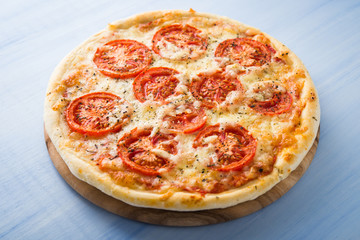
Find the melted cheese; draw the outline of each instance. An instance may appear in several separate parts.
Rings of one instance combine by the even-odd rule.
[[[190,52],[188,48],[181,48],[177,46],[171,42],[165,41],[167,40],[162,39],[162,41],[159,41],[156,46],[157,47],[161,49],[161,55],[165,58],[175,60],[183,59],[187,58],[188,55],[190,55]]]
[[[285,93],[286,89],[279,83],[274,81],[263,81],[261,82],[257,82],[251,85],[247,93],[248,97],[251,98],[255,99],[257,101],[265,101],[271,99],[275,93]]]

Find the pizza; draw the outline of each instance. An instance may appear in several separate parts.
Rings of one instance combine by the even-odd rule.
[[[44,116],[45,128],[57,150],[73,175],[113,197],[134,206],[180,211],[191,211],[229,207],[255,198],[265,193],[291,173],[301,162],[314,142],[320,122],[320,110],[317,92],[307,70],[297,56],[284,45],[264,32],[225,17],[192,11],[173,10],[144,13],[109,24],[106,29],[91,37],[67,55],[52,74],[46,95]]]

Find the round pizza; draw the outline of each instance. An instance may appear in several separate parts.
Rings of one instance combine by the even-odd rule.
[[[106,29],[91,37],[74,50],[58,65],[50,79],[45,102],[45,127],[54,145],[73,175],[113,197],[135,206],[181,211],[191,211],[229,207],[255,198],[263,194],[289,175],[301,162],[313,143],[319,127],[320,110],[317,92],[311,79],[303,64],[285,45],[257,29],[227,18],[191,11],[159,11],[140,14],[108,25]]]

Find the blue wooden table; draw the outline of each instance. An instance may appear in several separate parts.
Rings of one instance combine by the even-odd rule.
[[[87,1],[12,0],[1,2],[0,9],[0,137],[0,238],[7,239],[205,239],[360,239],[360,78],[360,1],[327,1],[323,0],[281,1],[250,1],[220,0],[195,1],[191,0],[173,1],[138,0],[134,1],[95,0]],[[49,158],[43,136],[43,102],[49,77],[57,63],[72,49],[93,34],[104,28],[107,23],[141,12],[162,9],[188,9],[191,7],[198,11],[224,15],[261,29],[284,43],[302,59],[309,71],[319,92],[321,105],[321,131],[319,147],[311,166],[301,180],[279,200],[262,210],[246,217],[218,225],[188,228],[161,227],[132,221],[115,215],[95,206],[80,196],[68,186],[57,172]]]

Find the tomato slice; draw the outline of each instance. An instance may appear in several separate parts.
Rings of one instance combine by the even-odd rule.
[[[207,120],[207,116],[205,110],[202,108],[196,109],[193,105],[189,104],[185,105],[179,107],[183,108],[183,112],[175,115],[176,116],[166,115],[163,119],[163,120],[168,122],[169,127],[168,128],[169,131],[175,133],[186,133],[184,134],[192,133],[200,129],[205,125]],[[179,109],[175,109],[176,112]]]
[[[275,84],[269,83],[271,84],[266,84],[262,87],[256,88],[253,90],[255,93],[264,92],[265,94],[263,95],[269,95],[267,94],[273,95],[268,99],[263,101],[259,101],[255,99],[251,99],[248,104],[249,107],[255,111],[261,113],[265,115],[275,115],[283,113],[289,111],[292,105],[293,100],[291,94],[287,91],[280,91],[278,90],[279,86]]]
[[[178,74],[179,72],[173,69],[164,67],[154,67],[156,68],[151,68],[139,74],[135,79],[133,83],[133,89],[135,96],[140,102],[144,102],[147,100],[152,100],[160,102],[165,102],[166,98],[174,94],[176,86],[178,85],[179,81],[174,75]]]
[[[82,96],[73,100],[67,108],[65,113],[67,122],[70,129],[76,132],[93,136],[100,136],[112,132],[117,132],[121,130],[122,126],[128,122],[131,112],[126,110],[122,112],[122,105],[126,105],[125,110],[130,106],[126,101],[113,94],[105,92],[94,92]]]
[[[139,42],[132,40],[123,39],[121,40],[117,40],[111,41],[102,46],[103,47],[98,48],[94,56],[93,60],[100,72],[107,76],[115,78],[128,78],[133,77],[145,69],[150,65],[152,58],[151,54],[151,50],[145,45]]]
[[[190,90],[192,94],[197,100],[201,101],[203,105],[209,108],[212,108],[226,100],[227,95],[232,91],[241,91],[243,90],[242,86],[240,82],[237,78],[224,73],[225,72],[219,70],[213,73],[202,73],[198,74],[198,77],[193,79],[190,85]]]
[[[271,99],[266,101],[252,101],[249,105],[249,107],[258,112],[267,115],[275,115],[280,114],[286,112],[291,108],[292,102],[293,101],[291,95],[287,92],[285,93],[275,93]]]
[[[236,125],[228,125],[221,129],[219,123],[205,128],[199,132],[194,141],[193,148],[201,147],[205,147],[208,145],[203,143],[204,139],[211,136],[217,136],[213,143],[217,157],[217,160],[210,160],[211,164],[209,166],[219,171],[237,171],[250,164],[255,155],[257,144],[256,140],[245,128],[238,124]]]
[[[139,129],[136,128],[131,131],[123,136],[118,143],[118,153],[124,164],[129,168],[141,174],[151,176],[161,175],[160,171],[167,171],[171,166],[170,162],[166,157],[157,155],[153,149],[159,149],[164,151],[170,154],[177,154],[177,143],[174,139],[175,135],[169,134],[158,133],[151,137],[151,128],[137,130]]]
[[[201,31],[191,26],[187,25],[173,24],[175,25],[166,26],[157,31],[153,37],[153,46],[152,48],[155,53],[159,54],[162,58],[174,60],[196,59],[202,56],[202,54],[206,51],[208,43],[206,38],[200,35]]]
[[[225,57],[229,58],[233,62],[237,62],[241,65],[245,67],[256,66],[261,66],[271,61],[271,52],[270,48],[266,45],[258,41],[247,38],[237,38],[233,39],[229,39],[224,41],[217,46],[215,53],[215,57]]]

